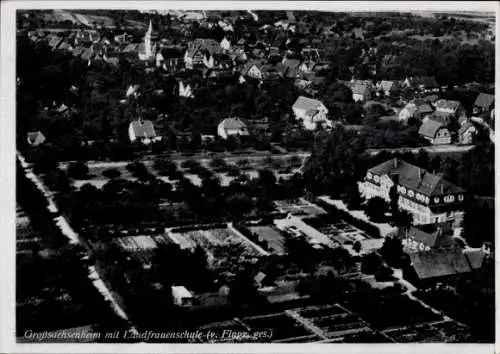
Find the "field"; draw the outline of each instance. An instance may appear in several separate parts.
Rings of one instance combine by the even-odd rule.
[[[300,216],[298,217],[306,216],[311,217],[319,215],[326,214],[326,212],[321,208],[301,198],[296,200],[282,200],[274,202],[278,210],[283,213],[289,213],[295,216]]]
[[[275,253],[280,254],[285,254],[285,249],[284,244],[285,240],[282,234],[272,226],[254,226],[249,228],[252,233],[256,233],[259,237],[268,242],[269,246],[273,249]]]

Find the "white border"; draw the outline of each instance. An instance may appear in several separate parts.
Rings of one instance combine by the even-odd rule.
[[[203,345],[107,344],[16,344],[13,335],[15,315],[15,217],[15,75],[15,13],[16,9],[149,9],[219,10],[228,9],[281,10],[358,11],[366,12],[387,11],[468,11],[495,12],[497,19],[496,23],[497,51],[500,28],[498,21],[499,4],[494,1],[452,1],[402,2],[382,1],[378,2],[358,1],[233,1],[140,1],[83,1],[23,1],[2,1],[1,6],[1,40],[0,44],[1,58],[0,82],[1,88],[0,103],[0,186],[1,190],[0,217],[0,229],[2,237],[0,264],[2,275],[0,285],[0,353],[83,353],[87,352],[100,353],[135,353],[139,352],[158,353],[166,352],[185,353],[306,353],[360,353],[364,352],[383,353],[410,353],[433,352],[460,354],[472,352],[477,353],[493,353],[493,345],[453,344],[391,344],[387,345],[345,344],[269,344],[247,345],[229,344]],[[500,61],[496,52],[496,68],[500,68]],[[495,82],[499,82],[500,74],[497,69]],[[498,118],[500,109],[497,103],[496,115]],[[499,102],[500,95],[496,93],[496,102]],[[496,333],[499,338],[500,331],[497,326]]]

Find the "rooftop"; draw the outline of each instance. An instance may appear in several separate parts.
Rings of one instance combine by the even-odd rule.
[[[445,180],[440,176],[430,173],[425,170],[401,160],[394,158],[376,166],[370,169],[369,172],[381,176],[385,175],[398,174],[399,176],[399,184],[428,196],[436,196],[455,193],[464,193],[465,191],[461,188]]]

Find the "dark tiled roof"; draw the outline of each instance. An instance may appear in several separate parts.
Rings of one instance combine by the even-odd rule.
[[[411,253],[410,258],[414,269],[420,279],[426,279],[452,275],[466,273],[472,270],[465,255],[460,248],[452,248],[450,249],[441,249],[418,253]]]
[[[39,131],[34,131],[36,132],[31,132],[27,133],[28,142],[31,144],[36,145],[43,143],[45,140],[45,136]]]
[[[293,108],[300,109],[306,111],[310,110],[311,109],[315,109],[323,105],[320,101],[310,98],[304,96],[300,96],[293,105]]]
[[[418,133],[424,137],[433,138],[435,137],[438,130],[445,127],[443,123],[440,122],[433,119],[426,119],[421,125]]]
[[[480,93],[477,98],[475,102],[474,106],[486,109],[489,109],[494,102],[496,96],[484,93]]]
[[[445,126],[449,124],[450,124],[451,119],[452,117],[452,113],[445,112],[435,111],[429,116],[430,120],[437,122]]]
[[[455,110],[460,106],[460,102],[457,101],[441,99],[433,103],[437,110],[441,109],[448,109]]]
[[[482,266],[484,258],[484,254],[482,250],[483,249],[475,249],[471,250],[465,250],[464,253],[468,261],[471,268],[474,269],[480,269]]]
[[[417,106],[417,112],[421,114],[425,114],[434,112],[433,108],[428,104],[424,103]]]
[[[461,135],[465,133],[468,129],[473,128],[475,129],[474,125],[472,123],[468,122],[467,122],[463,124],[458,131],[458,134]]]
[[[453,193],[464,193],[465,191],[461,188],[452,184],[444,179],[440,176],[430,173],[418,167],[401,160],[394,158],[376,166],[370,169],[369,172],[381,176],[385,175],[398,174],[399,176],[399,184],[405,187],[416,191],[422,193],[427,196],[436,196]]]

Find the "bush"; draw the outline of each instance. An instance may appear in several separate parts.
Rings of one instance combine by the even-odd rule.
[[[77,179],[88,179],[89,169],[87,166],[84,162],[74,162],[69,164],[67,169],[67,173],[70,178]]]
[[[135,162],[128,164],[126,167],[128,171],[132,173],[132,175],[140,180],[145,180],[151,177],[151,175],[148,170],[146,166],[143,163],[139,162]]]
[[[168,159],[156,159],[154,163],[153,167],[157,170],[160,175],[165,176],[173,176],[175,175],[177,171],[177,167],[176,163]]]
[[[109,179],[116,179],[120,177],[121,176],[121,172],[118,169],[114,168],[111,168],[104,170],[102,173],[103,176]]]
[[[223,158],[219,157],[214,157],[210,162],[210,167],[216,171],[223,171],[227,167],[227,163],[226,162]]]
[[[385,213],[388,209],[387,204],[384,199],[383,199],[379,197],[373,197],[375,198],[371,198],[367,201],[366,208],[366,213],[371,220],[375,222],[379,222],[383,220],[384,218]]]

